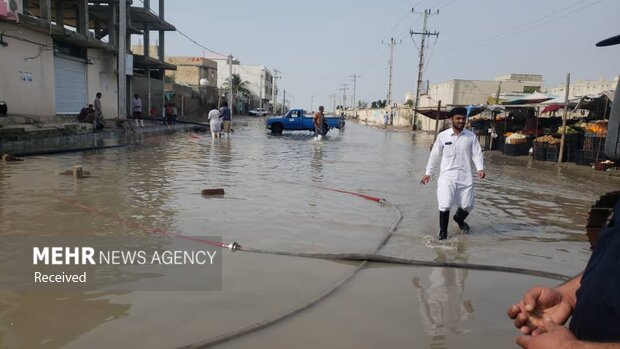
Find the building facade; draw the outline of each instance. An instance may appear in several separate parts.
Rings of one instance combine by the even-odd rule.
[[[618,83],[619,75],[610,80],[603,78],[597,81],[589,80],[579,80],[570,84],[569,91],[569,99],[582,97],[588,95],[595,95],[607,91],[615,91]],[[565,84],[560,84],[558,86],[544,89],[545,93],[556,95],[561,97],[565,96],[566,89]]]
[[[421,96],[419,104],[420,108],[425,108],[436,107],[440,100],[443,106],[461,106],[485,104],[499,92],[503,94],[508,93],[529,93],[540,90],[544,83],[542,75],[526,74],[510,74],[498,77],[494,80],[473,80],[455,79],[429,86],[427,93]]]
[[[121,38],[118,1],[56,0],[48,1],[0,0],[0,30],[2,34],[0,48],[0,99],[8,104],[9,114],[40,118],[63,114],[76,114],[85,106],[94,101],[97,91],[102,93],[103,117],[109,119],[124,117],[120,111],[129,112],[129,106],[136,79],[143,79],[149,86],[151,78],[161,81],[163,95],[163,70],[175,68],[159,59],[141,55],[135,55],[127,48],[133,34],[148,37],[151,30],[159,31],[161,39],[164,32],[175,29],[163,19],[163,10],[157,16],[147,7],[126,6],[126,36]],[[119,49],[125,45],[124,57],[126,64],[119,75]],[[119,98],[118,90],[125,91],[124,98]],[[160,9],[164,8],[164,0],[159,0]],[[119,109],[119,101],[126,104]],[[148,101],[154,93],[145,96]],[[15,9],[7,14],[5,9]],[[118,81],[121,74],[125,80]],[[161,52],[163,58],[163,46]]]
[[[269,69],[261,65],[246,65],[238,64],[233,59],[232,69],[232,73],[239,75],[241,81],[245,82],[244,86],[249,90],[251,94],[246,102],[248,108],[262,107],[271,111],[271,104],[273,97],[273,74]],[[230,71],[227,58],[216,57],[211,59],[217,62],[218,87],[222,89],[227,86]]]

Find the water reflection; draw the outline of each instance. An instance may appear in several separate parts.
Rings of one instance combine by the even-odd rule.
[[[108,298],[124,294],[123,292],[72,293],[64,292],[53,293],[49,292],[33,292],[11,293],[0,293],[0,313],[2,321],[0,321],[0,346],[4,348],[55,348],[62,347],[83,334],[108,321],[112,321],[128,316],[131,305],[127,304],[116,304]]]
[[[431,339],[431,348],[447,348],[446,335],[459,334],[464,332],[463,322],[471,317],[474,307],[471,300],[464,299],[465,284],[468,274],[468,269],[433,267],[428,277],[428,281],[421,280],[419,276],[415,275],[412,280],[420,306],[420,314],[425,326],[425,331]],[[454,248],[443,246],[438,246],[434,248],[437,254],[434,262],[467,263],[468,259],[464,241],[458,240]]]
[[[311,171],[311,179],[313,183],[321,183],[323,178],[323,148],[321,142],[313,142],[312,147]]]

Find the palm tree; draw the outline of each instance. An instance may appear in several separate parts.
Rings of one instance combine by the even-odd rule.
[[[240,94],[246,96],[250,94],[250,92],[246,86],[250,82],[246,81],[242,81],[239,75],[240,74],[232,74],[232,87],[233,95],[236,96]],[[224,85],[225,90],[228,92],[230,88],[229,81],[226,81]]]

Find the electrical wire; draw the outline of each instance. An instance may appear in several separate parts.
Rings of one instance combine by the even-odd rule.
[[[514,28],[495,35],[482,40],[482,42],[478,41],[475,43],[465,44],[452,48],[455,50],[466,50],[475,49],[487,46],[512,36],[530,31],[553,23],[560,19],[564,19],[573,14],[586,8],[587,8],[595,5],[605,0],[597,0],[586,4],[569,11],[569,9],[584,3],[587,0],[579,0],[569,5],[537,18]]]
[[[188,35],[184,33],[180,30],[176,28],[175,32],[179,33],[179,34],[187,39],[199,47],[212,53],[223,57],[227,57],[229,55],[221,53],[210,48],[200,43],[196,40],[192,38]],[[145,5],[143,0],[137,0],[144,5]]]

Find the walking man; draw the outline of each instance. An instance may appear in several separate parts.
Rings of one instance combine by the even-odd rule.
[[[324,110],[324,106],[319,106],[319,111],[314,113],[313,118],[314,125],[315,131],[315,139],[317,140],[321,140],[323,135]]]
[[[101,92],[97,92],[96,97],[94,103],[94,111],[93,129],[95,130],[99,130],[103,128],[102,115],[102,107],[101,100],[102,96]]]
[[[456,204],[459,208],[453,218],[464,232],[469,233],[469,227],[465,220],[474,206],[473,179],[471,162],[473,161],[479,178],[485,178],[482,151],[479,143],[474,133],[468,130],[464,129],[467,110],[461,106],[451,109],[451,117],[452,127],[440,133],[435,141],[427,164],[425,174],[420,181],[423,186],[430,181],[430,177],[439,162],[441,162],[437,188],[437,200],[440,213],[439,218],[440,227],[439,240],[447,239],[447,231],[451,207]]]
[[[138,94],[134,94],[134,98],[132,101],[132,106],[133,116],[135,120],[136,124],[136,127],[144,127],[144,124],[142,116],[142,101],[140,98]]]
[[[230,137],[231,127],[231,112],[228,106],[228,102],[224,101],[221,108],[220,109],[221,119],[222,117],[223,123],[222,132],[226,133],[227,136]]]

